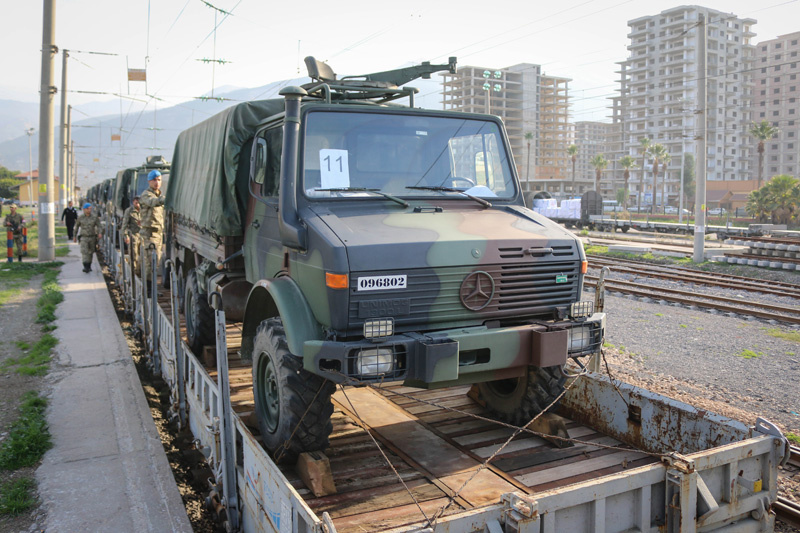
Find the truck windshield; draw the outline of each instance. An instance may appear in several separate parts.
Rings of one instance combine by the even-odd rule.
[[[453,192],[463,191],[472,196],[486,198],[512,198],[517,192],[502,134],[496,123],[479,119],[387,113],[333,112],[308,112],[304,133],[303,187],[307,196],[314,198],[350,198],[358,196],[376,198],[380,196],[367,193],[364,189],[405,197],[440,196],[464,198]]]

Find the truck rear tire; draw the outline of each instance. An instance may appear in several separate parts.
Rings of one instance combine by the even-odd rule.
[[[199,355],[205,345],[214,345],[216,336],[213,311],[199,289],[196,272],[193,268],[187,275],[184,300],[184,314],[186,321],[186,331],[187,343],[194,354]]]
[[[254,339],[253,378],[255,408],[259,428],[264,446],[274,457],[275,461],[294,461],[300,452],[324,450],[328,445],[328,438],[332,430],[331,418],[333,407],[330,398],[336,386],[330,381],[304,370],[301,360],[289,351],[281,318],[270,318],[260,323]]]
[[[496,417],[503,421],[519,426],[527,424],[538,414],[545,410],[564,389],[566,378],[562,376],[558,366],[544,368],[536,367],[529,367],[527,375],[523,377],[493,381],[479,384],[480,395],[486,402],[487,406]],[[550,409],[553,410],[557,404]]]

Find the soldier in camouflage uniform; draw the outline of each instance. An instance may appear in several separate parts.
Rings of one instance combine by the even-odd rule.
[[[21,214],[17,213],[17,209],[15,204],[10,205],[10,213],[4,218],[4,226],[11,229],[16,250],[16,254],[20,263],[22,260],[22,256],[26,254],[22,251],[23,241],[23,237],[22,228],[24,227],[25,223],[24,219]]]
[[[124,212],[120,228],[124,238],[124,243],[129,247],[128,249],[133,251],[133,268],[135,272],[138,267],[139,259],[139,245],[140,241],[139,234],[141,228],[140,219],[140,207],[139,196],[133,197],[132,204]]]
[[[141,245],[144,247],[147,259],[143,266],[144,273],[143,280],[150,280],[150,263],[151,245],[153,245],[157,257],[156,264],[160,263],[163,230],[164,206],[165,198],[161,191],[161,172],[153,169],[148,175],[148,189],[143,192],[140,198],[140,221],[141,227],[140,231]],[[148,283],[148,289],[152,286]]]
[[[102,226],[98,216],[92,213],[92,205],[88,202],[83,205],[83,213],[78,217],[75,227],[76,234],[75,241],[80,239],[80,243],[83,265],[84,267],[83,272],[91,272],[92,255],[97,253],[96,249],[99,236],[102,236]]]

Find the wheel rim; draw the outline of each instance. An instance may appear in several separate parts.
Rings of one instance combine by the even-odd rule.
[[[259,392],[258,399],[266,426],[267,430],[272,433],[277,429],[280,417],[279,406],[280,400],[279,396],[277,375],[273,363],[267,354],[262,354],[260,358],[261,362],[258,374],[259,380]]]

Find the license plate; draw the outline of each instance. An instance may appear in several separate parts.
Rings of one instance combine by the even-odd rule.
[[[393,290],[398,289],[405,289],[407,286],[407,275],[394,275],[392,276],[379,276],[359,277],[357,283],[357,291]]]

